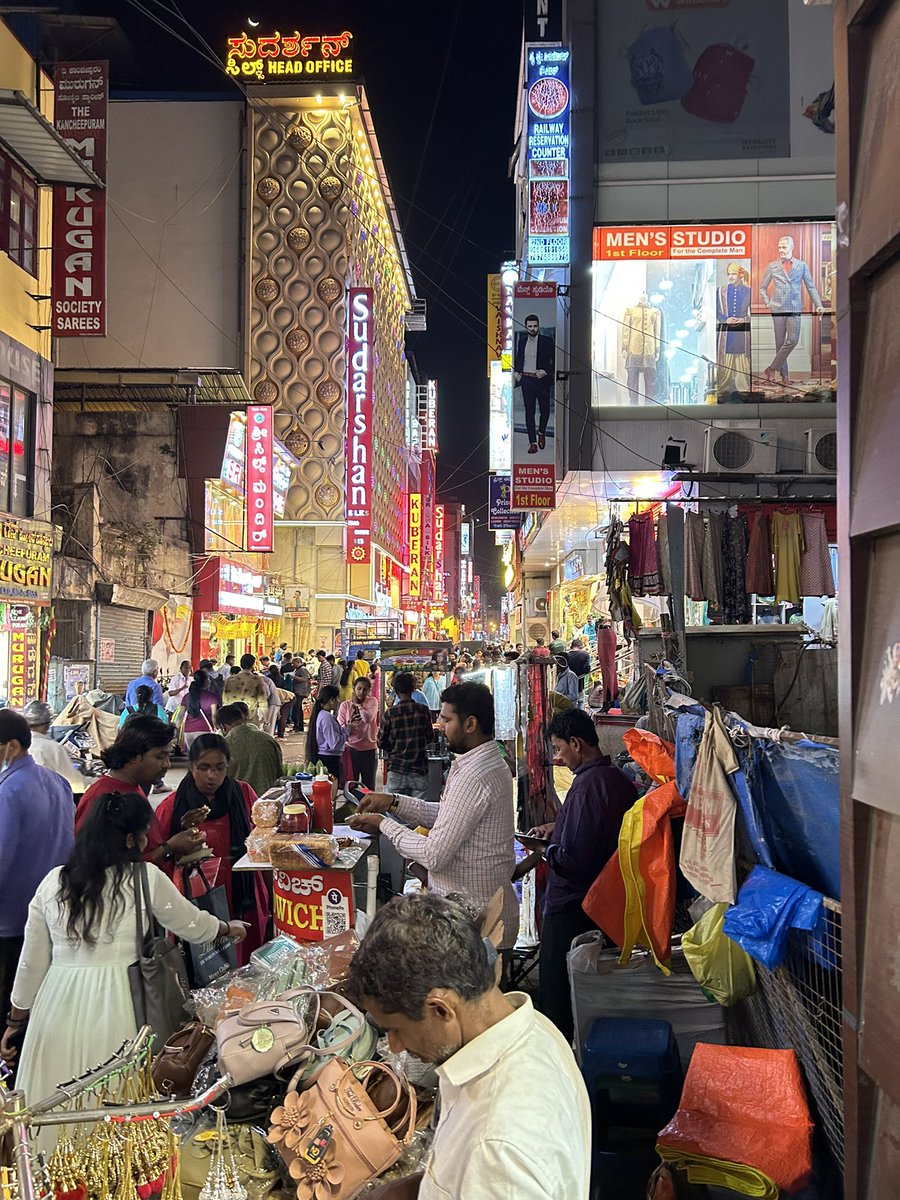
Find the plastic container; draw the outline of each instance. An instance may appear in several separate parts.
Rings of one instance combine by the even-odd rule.
[[[331,780],[327,777],[320,777],[313,781],[312,787],[313,809],[313,831],[332,834],[334,826],[334,809]]]
[[[298,803],[292,803],[284,807],[279,826],[279,833],[305,834],[310,832],[311,810],[309,803],[305,799]]]

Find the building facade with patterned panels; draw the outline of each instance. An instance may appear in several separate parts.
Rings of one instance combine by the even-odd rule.
[[[363,87],[315,83],[249,88],[249,235],[245,377],[254,401],[275,405],[275,434],[300,463],[293,473],[284,518],[276,526],[275,567],[285,587],[284,639],[297,648],[330,647],[343,619],[369,616],[394,619],[400,636],[405,632],[401,601],[408,564],[406,520],[409,471],[418,456],[418,424],[409,420],[408,366],[405,347],[407,329],[424,329],[423,302],[417,302],[402,237]],[[346,551],[346,499],[348,419],[348,293],[359,286],[373,289],[374,313],[371,546],[368,563],[349,563]]]

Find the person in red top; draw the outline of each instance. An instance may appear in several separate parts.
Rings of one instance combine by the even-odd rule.
[[[75,816],[76,835],[98,797],[114,793],[133,793],[140,790],[146,795],[153,783],[164,776],[170,765],[171,744],[176,734],[176,727],[153,716],[135,715],[121,728],[114,743],[101,753],[101,758],[109,770],[87,789],[79,801]],[[187,829],[179,831],[168,843],[162,837],[153,842],[153,850],[144,855],[146,860],[160,865],[166,859],[188,854],[202,843],[202,836]]]
[[[189,751],[189,771],[176,790],[160,803],[148,842],[148,853],[168,842],[169,846],[187,830],[198,828],[214,856],[221,860],[217,882],[224,884],[231,916],[248,924],[247,938],[238,947],[239,965],[245,965],[253,951],[265,942],[269,904],[265,881],[259,871],[233,873],[233,864],[245,854],[245,841],[251,830],[250,812],[257,796],[248,783],[228,778],[229,747],[225,737],[212,733],[198,735]],[[166,873],[173,874],[173,863],[167,860],[159,864]]]

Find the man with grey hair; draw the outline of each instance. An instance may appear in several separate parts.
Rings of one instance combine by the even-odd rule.
[[[54,717],[53,709],[45,701],[33,700],[24,708],[23,714],[32,734],[30,750],[31,757],[40,765],[54,771],[69,783],[77,798],[87,789],[87,780],[76,768],[72,757],[61,744],[51,737],[48,732]]]
[[[129,683],[125,696],[125,706],[137,708],[137,689],[142,686],[150,686],[152,694],[151,698],[152,702],[164,708],[165,699],[162,689],[158,681],[159,665],[154,659],[145,659],[141,665],[141,675]]]
[[[801,315],[804,310],[803,287],[805,287],[816,312],[821,315],[824,309],[807,263],[794,257],[794,239],[787,235],[778,240],[778,259],[768,264],[760,285],[761,299],[772,314],[774,327],[775,355],[770,366],[764,371],[768,382],[776,382],[779,375],[782,385],[786,385],[789,378],[787,360],[799,341],[801,329]]]
[[[407,1052],[438,1067],[442,1111],[425,1173],[403,1193],[419,1200],[440,1200],[444,1197],[514,1197],[525,1200],[588,1200],[591,1150],[591,1119],[587,1090],[569,1047],[550,1021],[536,1011],[525,993],[501,993],[496,982],[496,951],[466,910],[446,898],[428,894],[397,897],[377,913],[350,966],[348,989],[386,1033],[393,1053]]]

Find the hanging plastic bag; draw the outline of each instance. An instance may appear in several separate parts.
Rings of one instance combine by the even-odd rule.
[[[682,949],[693,974],[708,997],[727,1007],[748,996],[756,989],[756,977],[753,962],[747,953],[723,932],[723,922],[728,905],[718,903],[708,910],[693,927],[682,936]]]
[[[734,903],[736,894],[734,854],[734,831],[737,802],[728,777],[738,771],[738,761],[719,712],[715,710],[707,715],[688,797],[680,859],[680,866],[684,875],[702,896],[717,903]]]
[[[634,761],[656,782],[665,783],[674,779],[676,772],[673,744],[646,730],[630,729],[623,734],[624,745]]]

